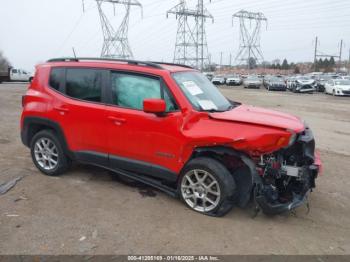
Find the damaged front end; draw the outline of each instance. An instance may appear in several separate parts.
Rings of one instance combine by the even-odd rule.
[[[289,211],[303,204],[307,199],[308,194],[315,188],[315,180],[321,168],[321,163],[318,155],[315,151],[315,141],[311,130],[307,126],[304,131],[296,135],[295,141],[288,147],[267,155],[263,155],[256,165],[257,174],[255,179],[254,196],[257,206],[266,214],[277,214]]]

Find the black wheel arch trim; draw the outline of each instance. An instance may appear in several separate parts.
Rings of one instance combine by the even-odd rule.
[[[70,150],[66,141],[65,136],[61,127],[58,123],[49,119],[41,117],[36,117],[28,116],[23,119],[23,127],[21,131],[21,138],[22,142],[25,146],[30,147],[31,141],[31,140],[35,134],[36,133],[40,130],[42,130],[46,128],[54,130],[57,135],[57,137],[61,144],[64,152],[66,154],[71,158],[74,158],[74,154]]]
[[[205,147],[199,147],[195,149],[190,159],[192,159],[198,155],[202,155],[204,153],[213,153],[217,155],[222,156],[227,155],[235,157],[239,159],[249,168],[250,174],[250,179],[243,180],[243,183],[250,183],[245,185],[245,190],[240,192],[238,197],[237,204],[241,207],[245,207],[249,202],[251,198],[253,192],[253,188],[257,186],[262,184],[262,181],[256,170],[256,166],[253,160],[246,154],[244,152],[238,151],[230,147],[222,146],[209,146]]]

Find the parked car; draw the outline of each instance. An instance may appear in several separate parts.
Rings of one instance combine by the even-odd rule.
[[[299,93],[313,93],[316,89],[316,87],[317,85],[315,80],[305,76],[298,76],[300,77],[296,77],[293,82],[290,83],[290,89],[292,92]]]
[[[265,88],[267,88],[267,84],[270,78],[274,76],[270,75],[265,75],[263,79],[263,83],[262,83]]]
[[[299,118],[288,114],[245,105],[226,99],[220,92],[203,74],[187,66],[139,61],[64,58],[51,60],[38,66],[35,76],[22,100],[23,109],[21,117],[21,138],[23,143],[30,148],[32,160],[37,168],[46,175],[57,176],[66,172],[73,161],[103,167],[129,179],[133,179],[157,188],[175,197],[179,197],[192,210],[212,216],[222,216],[234,206],[246,207],[251,198],[264,213],[273,214],[289,211],[303,204],[313,187],[321,166],[311,129]]]
[[[257,88],[259,89],[261,87],[262,83],[261,79],[259,77],[252,75],[248,76],[245,80],[244,78],[243,84],[244,88]]]
[[[297,77],[291,76],[293,77],[288,77],[286,80],[287,89],[291,91],[292,88],[295,82],[296,78]]]
[[[270,77],[267,82],[267,90],[272,91],[274,90],[279,91],[286,91],[287,89],[287,87],[283,79],[284,78],[278,77]]]
[[[330,79],[325,85],[325,93],[327,94],[331,94],[334,96],[345,96],[350,95],[350,80],[342,79]]]
[[[0,69],[0,83],[5,82],[30,82],[33,78],[33,77],[32,73],[25,71],[27,70],[13,68],[9,67],[10,68],[6,68]]]
[[[216,75],[211,79],[213,80],[211,80],[214,85],[224,85],[226,81],[225,77],[222,75]]]
[[[321,92],[325,92],[325,86],[328,81],[332,79],[341,79],[340,77],[336,75],[323,74],[315,77],[317,85],[316,87],[316,91]]]
[[[242,78],[238,75],[229,75],[228,77],[227,75],[226,84],[226,85],[231,86],[237,85],[241,85],[242,83]]]

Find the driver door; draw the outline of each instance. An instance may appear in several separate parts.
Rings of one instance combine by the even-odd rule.
[[[117,168],[158,177],[173,179],[174,171],[177,164],[180,153],[180,149],[179,145],[180,141],[181,113],[171,94],[161,78],[153,76],[130,73],[118,72],[111,72],[110,81],[111,96],[110,106],[107,106],[107,118],[109,122],[108,131],[108,147],[110,164],[112,168]],[[160,116],[154,114],[143,112],[143,100],[148,98],[157,98],[165,100],[167,107],[167,114]]]

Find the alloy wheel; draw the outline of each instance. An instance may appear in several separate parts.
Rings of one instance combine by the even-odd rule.
[[[206,171],[198,169],[195,169],[190,171],[185,174],[182,180],[181,187],[181,193],[183,198],[188,205],[193,209],[200,212],[208,212],[213,210],[219,205],[221,195],[219,183],[213,175]]]
[[[56,168],[58,164],[58,152],[57,148],[55,144],[51,139],[47,138],[41,138],[36,141],[34,148],[34,154],[36,162],[38,163],[40,167],[47,171],[48,171],[52,170]]]

